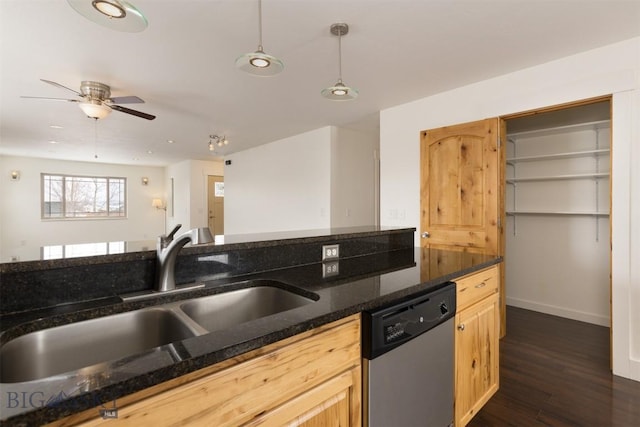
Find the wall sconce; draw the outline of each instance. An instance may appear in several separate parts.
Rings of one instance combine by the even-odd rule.
[[[141,179],[142,185],[147,186],[149,182],[149,178],[147,177],[142,177]]]
[[[159,210],[165,210],[166,212],[166,207],[163,202],[162,199],[156,198],[155,197],[152,201],[152,207],[153,207]]]
[[[10,173],[10,178],[12,181],[16,181],[20,180],[20,171],[16,170],[12,170]]]

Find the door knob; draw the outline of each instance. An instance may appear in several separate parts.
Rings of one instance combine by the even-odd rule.
[[[423,232],[421,235],[422,238],[428,238],[430,237],[430,233],[428,232]]]

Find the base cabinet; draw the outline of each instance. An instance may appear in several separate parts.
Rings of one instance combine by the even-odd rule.
[[[456,316],[455,346],[455,427],[464,427],[499,388],[499,346],[500,318],[498,284],[498,269],[495,267],[457,280],[458,308]]]
[[[222,362],[222,370],[215,366],[204,369],[212,372],[149,396],[139,399],[125,399],[122,407],[118,401],[118,420],[105,420],[95,416],[82,422],[67,422],[60,420],[56,425],[151,425],[175,426],[180,425],[224,426],[279,426],[283,425],[306,426],[361,426],[360,316],[354,315],[257,350],[248,355],[242,355],[234,365],[233,360]]]

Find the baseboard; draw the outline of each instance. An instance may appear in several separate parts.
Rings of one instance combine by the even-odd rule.
[[[581,311],[569,309],[562,307],[539,303],[538,302],[509,297],[506,297],[506,304],[512,306],[570,319],[589,323],[607,327],[610,327],[610,321],[609,317]]]

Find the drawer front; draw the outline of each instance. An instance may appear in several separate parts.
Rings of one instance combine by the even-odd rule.
[[[498,267],[495,266],[488,269],[468,275],[456,280],[456,287],[457,299],[456,303],[457,307],[457,312],[479,301],[488,296],[498,292],[499,276]]]

